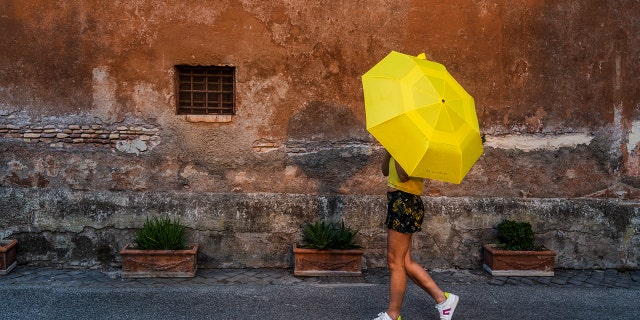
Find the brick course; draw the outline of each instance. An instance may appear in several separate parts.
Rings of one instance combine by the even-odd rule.
[[[109,147],[115,149],[116,143],[124,141],[138,140],[153,144],[150,147],[157,145],[160,140],[160,132],[158,128],[150,126],[118,126],[114,128],[102,127],[104,126],[96,124],[84,125],[69,125],[62,127],[51,125],[33,127],[29,125],[23,126],[19,126],[12,124],[0,124],[0,140],[6,139],[19,140],[31,144],[45,145],[52,148],[73,147]]]

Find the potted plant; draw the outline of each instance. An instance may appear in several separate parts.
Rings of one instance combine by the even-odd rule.
[[[535,244],[535,235],[529,222],[518,222],[506,219],[497,225],[498,237],[498,244],[486,244],[483,246],[484,250],[484,261],[483,268],[494,276],[554,276],[554,271],[555,259],[557,252]]]
[[[142,229],[138,231],[134,242],[126,245],[120,252],[122,259],[122,278],[163,277],[194,277],[197,269],[197,257],[198,245],[186,245],[184,238],[185,227],[177,218],[172,221],[167,217],[163,218],[154,217],[151,221],[148,217]]]
[[[362,274],[361,267],[361,259],[364,252],[359,246],[355,244],[355,237],[359,231],[346,227],[343,220],[340,224],[322,221],[318,221],[313,223],[306,222],[301,228],[302,236],[302,240],[299,246],[294,243],[293,249],[294,257],[294,275],[299,276],[358,276]]]
[[[10,239],[8,240],[0,240],[0,275],[5,275],[15,268],[17,264],[16,260],[17,250],[17,245],[18,241],[14,239]]]

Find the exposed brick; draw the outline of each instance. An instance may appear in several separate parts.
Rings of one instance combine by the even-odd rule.
[[[42,135],[39,133],[32,133],[28,132],[24,134],[24,138],[38,138]]]

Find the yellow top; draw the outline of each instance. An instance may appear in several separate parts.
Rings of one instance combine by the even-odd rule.
[[[392,157],[389,162],[389,173],[387,181],[387,185],[392,188],[416,195],[422,195],[423,189],[423,178],[415,177],[410,177],[409,181],[403,182],[401,181],[396,170],[395,161]]]

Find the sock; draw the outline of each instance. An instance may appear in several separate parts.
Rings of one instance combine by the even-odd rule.
[[[448,292],[444,292],[445,299],[446,300],[440,303],[437,304],[440,305],[441,305],[445,303],[449,298],[449,294]]]

